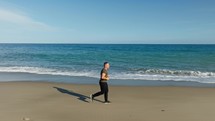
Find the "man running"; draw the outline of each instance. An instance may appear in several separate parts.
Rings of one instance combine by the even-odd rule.
[[[104,96],[105,102],[103,103],[108,104],[111,102],[108,100],[108,85],[107,81],[109,80],[108,70],[110,66],[111,65],[107,62],[105,62],[104,65],[103,69],[101,71],[100,75],[100,79],[99,83],[101,91],[98,92],[94,94],[91,94],[90,97],[91,101],[93,101],[95,97],[99,96],[103,94],[104,94]]]

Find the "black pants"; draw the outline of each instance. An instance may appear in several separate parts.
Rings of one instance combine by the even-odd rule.
[[[104,97],[105,101],[108,101],[108,93],[109,89],[108,91],[108,86],[107,82],[99,82],[101,91],[96,93],[92,95],[93,98],[101,95],[104,94]]]

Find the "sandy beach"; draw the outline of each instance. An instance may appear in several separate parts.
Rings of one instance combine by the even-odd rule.
[[[98,85],[80,85],[56,83],[34,82],[0,82],[0,121],[21,121],[25,120],[36,121],[104,121],[174,121],[214,121],[215,119],[214,115],[215,109],[215,88],[204,88],[182,87],[140,87],[118,86],[110,86],[110,99],[112,103],[108,105],[103,104],[103,96],[99,97],[92,104],[89,100],[89,95],[99,90]]]

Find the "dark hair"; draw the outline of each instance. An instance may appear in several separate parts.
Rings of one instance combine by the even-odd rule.
[[[104,62],[104,66],[109,63],[110,62]]]

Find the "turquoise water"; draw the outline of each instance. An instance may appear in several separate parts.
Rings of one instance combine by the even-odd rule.
[[[143,45],[115,45],[107,44],[109,45],[101,44],[0,44],[0,72],[4,72],[29,73],[41,75],[57,75],[74,77],[86,77],[99,78],[99,73],[105,60],[111,63],[110,73],[111,79],[122,80],[135,80],[142,81],[146,80],[148,81],[152,80],[161,81],[175,81],[182,82],[187,81],[205,83],[215,83],[215,45]]]

